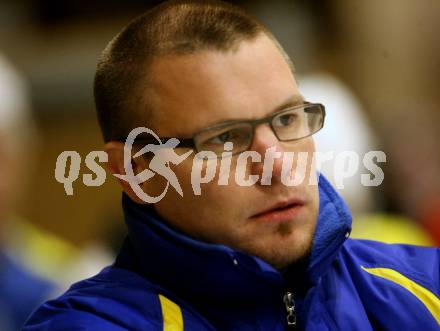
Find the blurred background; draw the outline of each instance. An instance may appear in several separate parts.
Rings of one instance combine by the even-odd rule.
[[[70,283],[93,274],[111,262],[125,234],[120,204],[120,189],[110,174],[102,187],[86,187],[79,178],[73,185],[74,196],[67,196],[62,185],[54,177],[56,159],[61,152],[68,150],[78,151],[83,160],[88,153],[103,147],[94,109],[92,87],[97,57],[111,38],[134,17],[160,1],[128,0],[124,1],[32,0],[0,0],[0,330],[17,330],[25,317],[40,302],[63,291]],[[345,189],[341,191],[354,213],[355,224],[353,236],[378,240],[438,246],[440,242],[440,96],[438,82],[440,75],[439,0],[418,1],[406,0],[340,1],[318,0],[252,1],[229,1],[242,5],[269,27],[293,59],[301,91],[311,101],[325,103],[328,112],[326,126],[317,136],[318,151],[355,150],[362,154],[370,150],[383,150],[387,156],[387,164],[379,164],[385,172],[385,181],[378,187],[366,188],[360,185],[360,174],[369,172],[361,168],[358,175],[345,182]],[[334,164],[330,162],[322,170],[333,182]],[[91,171],[82,165],[80,176]]]

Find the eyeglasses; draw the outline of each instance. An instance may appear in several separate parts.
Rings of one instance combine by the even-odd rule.
[[[193,148],[196,152],[205,151],[209,151],[215,153],[219,158],[224,151],[224,144],[228,142],[232,142],[232,155],[238,154],[247,150],[251,147],[253,140],[256,126],[268,123],[278,140],[284,142],[296,141],[311,136],[320,130],[324,126],[325,112],[325,108],[322,104],[316,103],[304,103],[304,104],[282,110],[264,118],[253,120],[242,120],[227,122],[203,129],[194,134],[192,138],[177,138],[180,142],[178,147]],[[139,136],[136,140],[136,144],[154,144],[159,142],[153,137],[145,137]],[[162,143],[167,142],[172,137],[159,137]]]

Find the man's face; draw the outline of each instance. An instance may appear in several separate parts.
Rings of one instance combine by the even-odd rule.
[[[224,121],[262,118],[289,105],[301,102],[301,96],[290,68],[271,40],[264,35],[254,40],[242,42],[235,51],[224,52],[208,50],[189,55],[179,55],[164,57],[155,61],[152,66],[152,88],[149,94],[155,111],[152,122],[153,129],[159,136],[174,137],[190,137],[199,130]],[[191,172],[194,159],[193,155],[177,166],[172,167],[183,190],[183,198],[171,187],[163,199],[155,205],[156,210],[169,224],[195,238],[214,243],[221,243],[259,257],[277,267],[282,268],[304,256],[310,250],[318,213],[318,191],[316,185],[308,185],[307,179],[299,186],[288,187],[280,182],[282,158],[275,159],[271,185],[263,185],[259,182],[251,187],[241,187],[234,181],[237,156],[233,156],[228,185],[218,185],[219,162],[214,180],[202,185],[201,196],[194,195],[191,184]],[[310,157],[314,151],[314,143],[311,137],[293,142],[279,142],[268,124],[261,124],[255,128],[255,135],[250,150],[258,152],[263,158],[267,149],[274,146],[280,152],[308,152]],[[143,187],[146,192],[162,192],[165,184],[157,175],[145,183]],[[264,163],[253,163],[249,161],[246,170],[246,175],[262,175]],[[181,154],[187,150],[176,149],[177,153]],[[311,174],[308,169],[306,178]]]

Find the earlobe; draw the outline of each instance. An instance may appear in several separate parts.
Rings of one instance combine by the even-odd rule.
[[[108,156],[108,161],[107,166],[109,171],[113,174],[125,174],[124,161],[124,143],[111,141],[105,144],[104,149]]]
[[[120,142],[112,141],[107,143],[104,147],[104,151],[108,154],[108,159],[107,168],[109,172],[113,175],[126,175],[124,163],[124,144]],[[115,176],[125,193],[134,201],[140,204],[144,203],[135,193],[128,182],[117,176]],[[132,162],[131,166],[135,173],[136,173],[137,164],[132,158],[131,162]]]

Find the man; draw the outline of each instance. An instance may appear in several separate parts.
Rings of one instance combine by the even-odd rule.
[[[54,283],[42,275],[41,271],[29,262],[31,257],[41,258],[41,249],[34,243],[36,238],[45,237],[43,232],[37,229],[17,213],[17,205],[23,194],[27,183],[28,173],[27,169],[28,165],[24,160],[34,159],[32,152],[35,146],[35,129],[32,119],[25,80],[5,56],[0,52],[0,198],[0,331],[14,331],[20,329],[28,317],[39,305],[56,292],[56,287]]]
[[[375,242],[348,240],[351,220],[347,207],[324,177],[320,177],[319,186],[313,184],[314,169],[309,159],[304,181],[294,186],[285,185],[281,154],[315,151],[312,135],[323,126],[324,112],[322,105],[305,103],[299,92],[290,61],[272,35],[257,21],[236,7],[220,2],[175,1],[162,4],[130,23],[106,48],[99,62],[95,83],[95,100],[109,158],[109,169],[113,174],[125,175],[124,139],[135,127],[148,127],[166,142],[171,136],[185,142],[196,152],[208,151],[220,158],[227,142],[232,143],[231,178],[241,171],[245,172],[245,179],[258,178],[255,185],[242,186],[216,172],[215,179],[203,185],[199,196],[191,190],[191,170],[200,160],[193,154],[172,169],[181,184],[183,196],[172,189],[155,205],[143,203],[128,181],[120,180],[124,192],[122,201],[128,230],[128,237],[115,263],[96,276],[73,285],[63,296],[42,306],[29,320],[24,330],[285,330],[289,328],[307,330],[438,330],[440,318],[438,250],[434,249],[387,245]],[[140,185],[149,196],[159,196],[168,183],[157,174]],[[136,175],[148,168],[151,156],[131,157],[131,165]],[[239,158],[253,152],[266,157],[272,155],[269,175],[263,158],[251,157],[243,168]],[[183,144],[174,149],[180,155],[189,151]]]

